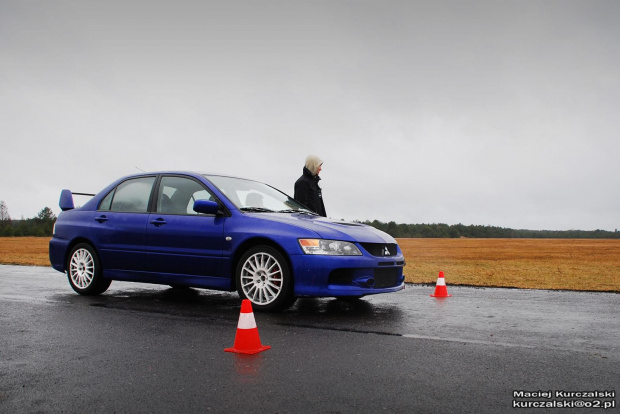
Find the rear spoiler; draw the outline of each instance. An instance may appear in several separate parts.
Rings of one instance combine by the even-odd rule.
[[[90,196],[90,197],[95,196],[95,194],[85,193],[72,192],[67,189],[63,189],[60,196],[59,205],[62,211],[70,210],[75,208],[73,199],[73,195]]]

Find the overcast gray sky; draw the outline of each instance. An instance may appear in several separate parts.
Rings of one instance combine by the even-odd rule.
[[[226,173],[265,181],[292,195],[294,181],[301,175],[304,159],[310,152],[323,158],[322,184],[328,216],[336,219],[488,225],[525,229],[620,229],[620,0],[372,1],[197,1],[102,1],[0,1],[0,196],[13,218],[31,218],[47,205],[57,214],[60,189],[95,193],[116,178],[142,170],[181,169]]]

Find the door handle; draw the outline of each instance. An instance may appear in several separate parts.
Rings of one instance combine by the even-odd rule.
[[[162,218],[157,218],[159,219],[151,220],[150,223],[156,226],[160,226],[168,223]]]
[[[100,215],[102,216],[95,217],[94,220],[99,221],[97,222],[102,223],[108,220],[108,218],[104,215]]]

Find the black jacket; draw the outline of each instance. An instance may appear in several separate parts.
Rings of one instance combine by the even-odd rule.
[[[326,218],[326,213],[324,203],[322,197],[322,191],[318,184],[321,178],[317,175],[315,176],[305,167],[304,167],[302,176],[295,182],[294,191],[294,199],[318,214]]]

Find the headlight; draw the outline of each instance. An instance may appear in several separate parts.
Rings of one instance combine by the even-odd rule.
[[[344,241],[317,239],[299,239],[299,243],[305,254],[322,255],[353,256],[358,256],[362,255],[361,251],[352,243]]]

